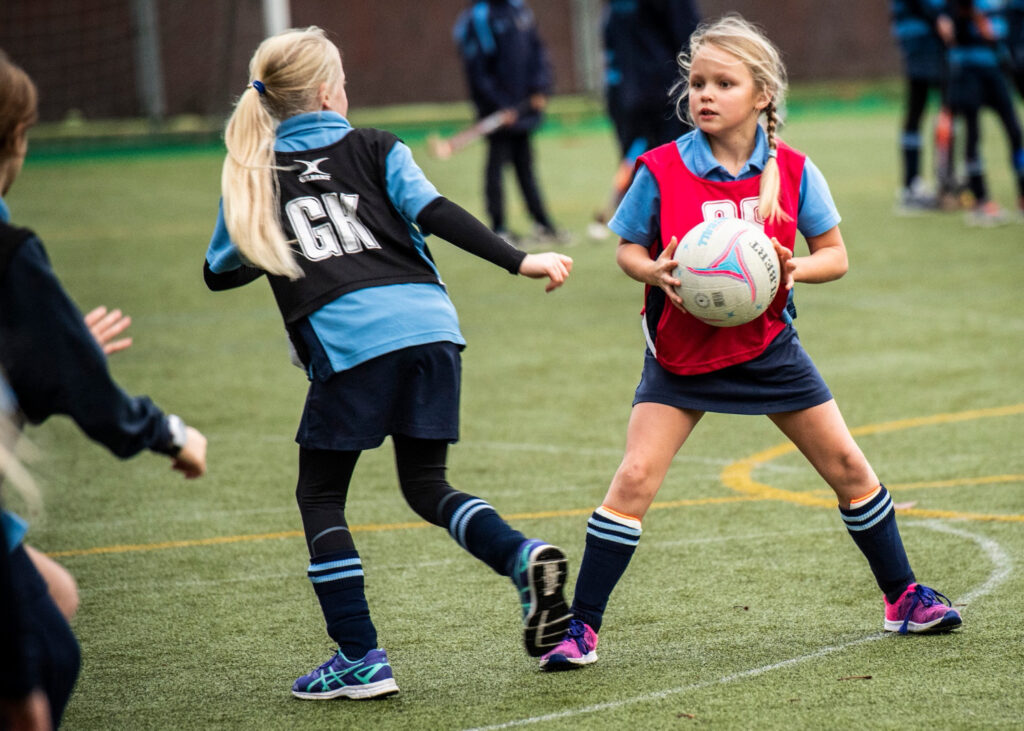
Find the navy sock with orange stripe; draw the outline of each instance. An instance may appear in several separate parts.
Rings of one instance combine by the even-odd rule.
[[[595,632],[600,629],[611,592],[625,571],[637,546],[642,532],[640,520],[611,510],[602,506],[593,513],[588,522],[585,550],[576,584],[574,598],[571,609],[574,617],[588,624]]]
[[[895,602],[906,588],[915,580],[898,530],[892,498],[883,484],[873,494],[853,503],[846,509],[840,507],[839,511],[850,535],[867,560],[879,586],[890,602]]]

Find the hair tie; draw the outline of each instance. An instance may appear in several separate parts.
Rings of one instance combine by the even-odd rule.
[[[768,153],[768,157],[771,158],[776,158],[777,160],[778,152],[777,148],[770,148]]]
[[[251,81],[251,85],[261,96],[266,94],[266,88],[262,81],[256,80]]]

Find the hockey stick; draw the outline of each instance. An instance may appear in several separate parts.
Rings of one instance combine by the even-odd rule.
[[[530,101],[526,100],[514,108],[498,110],[479,120],[470,126],[447,138],[442,138],[437,135],[430,136],[427,141],[430,154],[438,159],[446,160],[478,139],[510,123],[531,109]]]

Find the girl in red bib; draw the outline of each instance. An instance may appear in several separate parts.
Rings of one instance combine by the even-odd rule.
[[[864,555],[885,598],[885,630],[914,633],[948,631],[961,624],[961,617],[942,595],[916,582],[898,532],[892,500],[852,437],[829,390],[795,334],[792,289],[794,282],[822,283],[838,279],[847,272],[847,256],[834,203],[822,174],[804,155],[778,141],[775,132],[787,81],[778,50],[757,28],[733,14],[698,29],[680,63],[677,109],[686,105],[695,130],[640,157],[634,181],[608,227],[621,236],[616,259],[626,274],[645,285],[643,324],[648,348],[628,427],[626,451],[603,502],[588,520],[585,550],[572,605],[573,620],[562,642],[540,659],[544,670],[572,669],[596,661],[597,636],[609,596],[628,565],[642,533],[642,520],[663,482],[672,460],[705,412],[766,415],[797,446],[836,494],[843,523]],[[705,220],[739,217],[761,225],[773,241],[782,266],[782,287],[767,311],[748,324],[725,328],[707,325],[687,313],[674,289],[680,282],[674,277],[676,245],[691,228]],[[797,232],[805,238],[809,254],[794,255]]]

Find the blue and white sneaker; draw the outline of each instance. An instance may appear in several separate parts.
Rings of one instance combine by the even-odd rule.
[[[533,657],[540,657],[559,643],[567,629],[572,615],[562,593],[567,576],[567,561],[562,549],[540,540],[532,539],[523,542],[519,547],[512,579],[519,592],[523,615],[523,633],[526,652]]]
[[[363,658],[354,661],[347,659],[339,649],[336,655],[308,674],[297,679],[292,688],[292,695],[302,699],[324,700],[342,697],[354,699],[366,699],[384,697],[398,692],[398,687],[394,680],[391,666],[383,649],[370,650]]]

